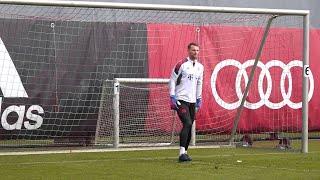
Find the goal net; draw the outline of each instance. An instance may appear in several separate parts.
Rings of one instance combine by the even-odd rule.
[[[186,47],[191,41],[200,44],[200,54],[199,61],[205,66],[203,90],[203,106],[197,114],[196,119],[195,137],[196,143],[230,143],[230,138],[236,142],[242,142],[244,136],[249,137],[262,146],[275,147],[280,139],[300,140],[295,146],[301,146],[302,126],[302,92],[303,70],[304,48],[303,19],[307,13],[303,11],[224,8],[177,6],[161,6],[112,3],[95,3],[86,2],[70,3],[62,1],[58,4],[43,2],[28,4],[17,0],[15,4],[0,4],[0,33],[1,117],[0,146],[71,145],[104,145],[117,146],[122,144],[141,145],[167,145],[177,143],[181,123],[175,112],[169,109],[168,85],[164,82],[119,83],[119,94],[115,95],[114,86],[115,78],[168,78],[175,64],[187,57]],[[314,84],[313,77],[310,70],[308,99],[312,105]],[[242,106],[241,101],[249,81],[248,95]],[[312,131],[319,131],[319,126],[312,122]],[[249,72],[256,67],[252,77]]]
[[[168,79],[131,78],[117,78],[115,81],[107,80],[104,85],[101,101],[101,105],[97,127],[95,143],[101,145],[107,145],[119,147],[130,146],[155,146],[174,145],[177,141],[179,131],[181,127],[180,121],[176,113],[168,108]]]

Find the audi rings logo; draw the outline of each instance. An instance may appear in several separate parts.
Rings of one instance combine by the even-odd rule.
[[[291,101],[290,99],[292,92],[292,76],[290,70],[293,67],[302,67],[302,61],[294,60],[286,64],[278,60],[272,60],[265,64],[259,61],[257,65],[261,70],[258,80],[258,92],[260,97],[260,101],[253,103],[246,101],[245,102],[244,106],[249,109],[257,109],[265,105],[271,109],[279,109],[287,105],[293,109],[298,109],[302,107],[302,102],[296,103]],[[240,105],[243,94],[241,90],[241,79],[243,76],[246,85],[248,81],[248,75],[245,69],[248,67],[253,66],[255,60],[248,60],[242,64],[235,60],[231,59],[227,59],[218,63],[214,69],[211,78],[211,86],[213,95],[217,103],[222,107],[226,109],[231,110],[238,108]],[[230,103],[225,101],[221,98],[217,92],[216,84],[219,71],[228,66],[232,66],[238,68],[239,70],[236,76],[235,84],[235,88],[238,99],[238,101]],[[272,67],[278,67],[282,68],[282,72],[280,82],[280,87],[281,93],[283,100],[277,103],[270,102],[269,99],[271,95],[272,85],[272,79],[269,70]],[[310,70],[309,80],[309,84],[308,101],[312,98],[314,90],[314,81],[313,76]],[[264,77],[266,77],[267,83],[266,92],[264,92],[263,87],[263,83]],[[285,81],[286,77],[288,80],[288,88],[287,93],[285,87]]]

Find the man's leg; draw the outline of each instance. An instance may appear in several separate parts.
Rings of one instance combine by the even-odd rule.
[[[190,103],[189,106],[189,111],[191,122],[191,127],[189,131],[188,136],[187,143],[185,147],[185,151],[187,151],[191,140],[192,134],[192,127],[195,117],[195,105],[194,103]]]
[[[179,110],[177,111],[180,119],[183,125],[183,126],[180,133],[180,151],[179,156],[180,154],[179,160],[181,160],[180,158],[181,156],[185,156],[185,150],[187,146],[188,141],[189,133],[192,127],[191,116],[190,118],[189,107],[189,103],[182,101],[180,101],[181,103],[180,107],[179,105]]]

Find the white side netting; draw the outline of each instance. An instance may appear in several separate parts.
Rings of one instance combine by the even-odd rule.
[[[302,123],[302,72],[302,47],[302,18],[296,17],[289,17],[281,16],[274,19],[268,35],[254,76],[252,85],[250,87],[249,92],[242,115],[246,117],[246,125],[242,124],[243,129],[238,127],[238,140],[241,140],[245,134],[250,135],[253,140],[256,140],[253,145],[260,147],[272,147],[274,148],[279,146],[279,142],[283,142],[283,139],[288,139],[291,141],[290,148],[300,150]],[[241,61],[242,65],[246,64],[244,71],[248,76],[254,60]],[[313,90],[313,77],[310,77],[310,83],[309,100],[311,99]],[[236,76],[237,80],[241,79],[243,88],[242,93],[244,90],[244,76],[240,77]],[[237,86],[234,88],[237,93]]]

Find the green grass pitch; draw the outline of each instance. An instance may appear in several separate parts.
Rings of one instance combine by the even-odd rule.
[[[191,149],[187,152],[193,157],[193,162],[183,163],[178,163],[177,158],[177,154],[178,150],[154,150],[115,152],[53,154],[38,155],[0,156],[0,179],[89,179],[161,179],[221,179],[225,180],[230,179],[313,179],[320,179],[320,140],[314,140],[309,142],[309,153],[307,154],[263,148],[230,148],[208,149]]]

